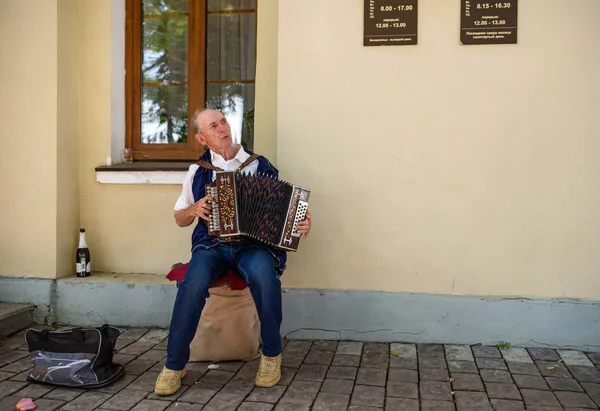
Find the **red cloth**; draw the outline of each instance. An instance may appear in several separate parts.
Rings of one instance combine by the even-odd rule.
[[[214,282],[210,288],[225,285],[229,285],[232,290],[241,290],[246,289],[247,285],[245,281],[239,274],[232,270],[230,270]],[[189,264],[185,264],[174,268],[165,276],[171,281],[182,281],[184,278]]]

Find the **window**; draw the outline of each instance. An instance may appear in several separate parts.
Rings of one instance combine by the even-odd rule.
[[[256,0],[127,0],[126,19],[126,146],[132,148],[134,160],[148,160],[197,159],[203,147],[195,140],[191,120],[196,109],[205,107],[221,110],[231,123],[233,141],[252,149],[253,138],[256,44]]]

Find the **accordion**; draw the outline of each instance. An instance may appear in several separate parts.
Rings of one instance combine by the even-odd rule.
[[[209,234],[223,238],[233,238],[246,236],[275,248],[287,251],[297,251],[301,235],[297,233],[297,223],[305,219],[307,212],[310,190],[264,174],[257,174],[253,175],[226,171],[217,171],[215,180],[206,186],[206,195],[213,197],[212,212],[208,223]]]

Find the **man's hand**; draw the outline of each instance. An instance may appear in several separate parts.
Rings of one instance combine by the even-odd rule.
[[[210,196],[206,196],[201,199],[192,205],[187,209],[190,216],[192,216],[201,218],[207,221],[210,221],[210,216],[212,209],[211,202],[215,200]]]
[[[310,212],[307,212],[305,220],[302,221],[298,223],[297,228],[297,232],[303,236],[300,238],[307,238],[311,229],[311,216]]]
[[[192,204],[192,205],[186,209],[180,210],[175,211],[174,216],[177,224],[181,227],[186,227],[192,224],[196,217],[202,218],[207,221],[210,221],[210,215],[212,208],[210,202],[214,201],[213,197],[207,196]]]

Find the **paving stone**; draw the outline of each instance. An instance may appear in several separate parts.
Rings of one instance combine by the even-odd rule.
[[[222,384],[226,384],[235,374],[234,372],[215,370],[210,370],[200,379],[203,383]]]
[[[476,363],[479,369],[490,369],[507,370],[506,364],[505,364],[504,360],[500,359],[488,358],[476,358]]]
[[[539,375],[541,375],[539,369],[535,364],[527,363],[516,363],[508,362],[507,364],[510,372],[513,374]]]
[[[168,346],[168,338],[159,343],[155,346],[154,345],[154,349],[161,350],[167,350]]]
[[[527,406],[527,411],[561,411],[565,410],[561,407],[547,406],[543,406],[529,405],[531,406]],[[572,411],[574,410],[570,410],[568,411]]]
[[[313,411],[333,411],[335,410],[346,411],[350,399],[350,395],[344,394],[323,393],[319,393],[315,402],[312,408]]]
[[[389,358],[389,352],[373,351],[368,351],[364,350],[361,360],[361,366],[365,367],[388,368]]]
[[[170,403],[165,401],[151,400],[143,400],[134,407],[131,411],[163,411],[168,407]]]
[[[525,410],[524,402],[520,401],[507,400],[495,399],[491,399],[490,401],[495,411],[521,411]]]
[[[528,408],[531,405],[552,406],[557,407],[561,407],[558,401],[552,392],[546,391],[535,390],[527,389],[522,389],[521,392],[524,401]]]
[[[10,381],[23,382],[28,382],[27,379],[30,370],[27,370],[17,374],[10,378]]]
[[[4,393],[0,390],[0,410],[5,411],[12,411],[14,410],[16,405],[21,399],[20,397],[12,396],[7,396],[3,398]]]
[[[316,365],[311,365],[303,364],[298,371],[295,378],[296,380],[313,381],[322,381],[325,377],[328,370],[328,366]]]
[[[14,350],[1,354],[0,357],[0,366],[4,366],[12,363],[25,357],[28,357],[28,352],[24,351]]]
[[[581,382],[587,382],[600,383],[600,371],[596,367],[580,366],[568,366],[568,368],[575,379]]]
[[[20,390],[26,386],[27,384],[22,382],[6,381],[2,381],[4,382],[0,382],[0,398],[2,398],[6,396],[8,396]]]
[[[147,392],[141,391],[137,391],[127,389],[120,392],[101,405],[103,409],[118,410],[129,410],[146,397]]]
[[[307,354],[309,351],[312,345],[312,341],[298,340],[290,340],[286,346],[284,352],[287,353],[296,353]]]
[[[493,346],[483,346],[477,345],[475,346],[471,346],[472,351],[474,355],[474,357],[479,358],[502,358],[501,354],[498,348]]]
[[[35,400],[36,410],[37,411],[51,411],[58,410],[61,406],[65,404],[65,401],[54,400],[48,399],[39,399]]]
[[[332,364],[334,366],[347,366],[358,367],[360,364],[360,356],[354,355],[340,354],[336,354],[333,359]]]
[[[591,361],[596,365],[600,365],[600,353],[596,352],[588,352],[586,354]]]
[[[452,373],[452,387],[454,391],[485,391],[482,381],[479,375],[474,374],[458,373]]]
[[[332,366],[327,373],[327,378],[336,379],[342,379],[355,380],[357,373],[357,367],[342,367]],[[378,369],[373,369],[376,370]]]
[[[345,341],[340,341],[336,349],[336,355],[348,355],[359,356],[362,354],[363,342]]]
[[[211,384],[199,382],[193,386],[188,389],[179,399],[179,401],[187,403],[192,403],[205,404],[220,390],[222,386],[217,384]]]
[[[167,411],[198,411],[200,410],[202,406],[197,404],[193,404],[180,402],[175,402],[170,405],[166,410]],[[259,407],[254,411],[260,411]],[[246,411],[252,410],[250,409],[246,409]],[[238,410],[239,410],[243,408],[238,408]]]
[[[402,398],[386,398],[386,404],[385,409],[388,411],[419,411],[419,402],[418,400]]]
[[[438,358],[445,359],[444,347],[440,344],[417,344],[417,351],[419,358]]]
[[[555,395],[563,406],[564,407],[569,407],[588,408],[597,409],[596,405],[588,395],[584,393],[570,392],[560,391],[555,393]]]
[[[395,343],[391,343],[390,351],[398,354],[395,356],[402,358],[417,358],[417,352],[415,344]]]
[[[452,401],[451,389],[450,382],[428,382],[420,382],[419,385],[420,394],[420,398],[424,400],[449,401]]]
[[[535,361],[559,361],[560,357],[557,352],[553,349],[543,348],[528,348],[527,350],[529,353],[531,358]]]
[[[449,380],[448,370],[443,368],[421,368],[419,371],[420,381],[440,381],[444,382]]]
[[[169,401],[174,401],[176,400],[184,394],[184,393],[191,387],[182,385],[176,392],[170,395],[166,396],[162,395],[158,395],[153,392],[150,393],[146,395],[147,400],[148,399],[154,400]],[[141,392],[143,391],[139,391],[137,392]]]
[[[581,384],[582,386],[585,390],[588,395],[595,401],[598,406],[600,406],[600,384],[598,384],[582,382]]]
[[[418,361],[420,369],[425,368],[447,368],[447,365],[445,359],[441,358],[425,358],[419,357]]]
[[[339,394],[351,394],[354,385],[353,381],[348,380],[326,379],[323,384],[320,390],[322,392],[332,393]]]
[[[1,372],[18,373],[28,370],[32,369],[32,360],[28,357],[26,357],[9,364],[0,369]]]
[[[118,339],[115,345],[114,349],[117,351],[119,351],[126,347],[134,342],[134,340],[122,339]]]
[[[215,395],[203,409],[207,411],[212,410],[235,410],[244,400],[246,396],[245,394],[236,394],[224,392],[220,392]]]
[[[418,383],[419,379],[418,372],[414,370],[400,369],[389,369],[388,374],[388,380],[394,382],[405,382]]]
[[[567,369],[567,367],[563,364],[558,362],[536,361],[535,363],[538,369],[544,377],[548,376],[552,377],[567,378],[573,378]]]
[[[480,372],[481,377],[484,382],[499,383],[514,383],[510,373],[507,371],[487,369],[482,369]],[[454,372],[452,375],[454,376]]]
[[[519,389],[523,389],[525,388],[543,390],[549,390],[548,384],[546,382],[543,377],[539,376],[525,375],[514,375],[513,377],[515,382]]]
[[[64,406],[61,410],[70,411],[87,411],[92,410],[100,405],[110,398],[113,394],[107,393],[93,392],[89,391],[83,394],[75,399]]]
[[[404,398],[419,399],[419,389],[418,384],[414,383],[387,381],[387,397],[397,397]]]
[[[124,354],[118,353],[113,356],[113,363],[121,365],[125,365],[135,360],[138,356],[130,354]]]
[[[439,401],[421,400],[421,411],[454,411],[455,409],[454,403],[450,402],[443,401]]]
[[[500,350],[503,357],[505,361],[515,362],[520,363],[534,363],[530,356],[527,350],[523,348],[508,348]]]
[[[417,368],[417,358],[403,357],[391,357],[390,360],[389,367],[392,368],[407,369],[416,370]]]
[[[281,370],[281,378],[278,384],[281,385],[289,385],[295,376],[296,374],[296,369],[292,368],[282,367]]]
[[[196,371],[190,371],[188,370],[185,377],[182,379],[181,384],[190,386],[192,385],[202,377],[205,373]]]
[[[122,349],[119,353],[121,354],[140,355],[151,349],[155,344],[150,342],[135,342]]]
[[[297,368],[300,367],[306,355],[307,354],[301,353],[289,352],[285,352],[282,356],[282,366],[289,367]]]
[[[0,352],[4,351],[8,352],[9,351],[15,350],[18,348],[26,345],[26,342],[23,336],[19,336],[15,335],[10,337],[3,341],[0,341]]]
[[[313,351],[311,350],[304,360],[305,364],[328,365],[330,365],[332,361],[334,355],[334,351]]]
[[[456,403],[458,411],[469,410],[479,410],[483,411],[486,410],[492,411],[492,408],[487,396],[485,393],[474,392],[470,392],[456,391],[455,394]]]
[[[290,385],[285,393],[285,397],[290,398],[308,400],[314,400],[316,397],[320,387],[320,382],[310,381],[306,381],[294,380]]]
[[[222,371],[226,371],[235,372],[239,371],[245,364],[243,361],[225,361],[223,362],[219,362],[217,365],[219,366],[218,370]]]
[[[62,401],[68,402],[73,400],[81,395],[86,392],[86,390],[78,389],[61,388],[57,388],[46,394],[43,398]]]
[[[17,392],[12,395],[18,396],[22,398],[28,398],[37,399],[43,397],[54,389],[54,387],[45,385],[33,384],[29,384]]]
[[[462,373],[470,373],[475,374],[480,373],[474,361],[455,361],[451,360],[446,363],[448,363],[448,368],[451,373],[457,372]]]
[[[15,376],[15,374],[13,373],[8,372],[0,371],[0,382],[6,380]]]
[[[156,383],[157,378],[159,374],[158,372],[152,372],[148,371],[141,375],[131,383],[127,387],[127,389],[140,391],[149,392],[153,391]]]
[[[387,370],[383,368],[368,368],[362,367],[358,369],[358,373],[356,379],[356,384],[362,385],[366,385],[379,386],[385,387],[386,383],[387,375]]]
[[[475,361],[470,346],[466,345],[445,345],[444,347],[446,355],[446,359],[449,361]]]
[[[309,411],[313,401],[311,400],[293,399],[289,399],[283,398],[276,406],[274,411]]]
[[[311,349],[317,350],[328,351],[336,351],[339,343],[339,341],[335,340],[316,340],[318,341],[313,341],[313,343]]]
[[[134,381],[139,376],[133,375],[128,375],[126,374],[118,380],[112,384],[106,387],[96,390],[100,392],[112,393],[116,393],[120,391]]]
[[[593,367],[594,365],[590,359],[581,351],[569,350],[557,350],[557,352],[564,362],[568,367],[573,366],[586,366]]]
[[[583,389],[579,383],[574,379],[560,378],[550,377],[546,377],[545,379],[551,390],[556,391],[564,391],[583,392]]]
[[[485,385],[489,398],[503,399],[514,400],[521,400],[521,396],[515,384],[490,383],[486,383]]]
[[[366,342],[363,344],[363,348],[365,352],[379,352],[389,354],[390,349],[390,345],[388,343],[372,342]]]
[[[142,337],[142,336],[148,332],[148,329],[138,328],[133,328],[131,329],[127,329],[118,337],[119,339],[132,340],[137,340]]]
[[[347,409],[349,410],[347,411],[374,411],[378,410],[382,411],[384,409],[380,407],[375,407],[356,405],[349,405]]]
[[[281,397],[284,393],[287,388],[286,386],[276,386],[269,388],[255,387],[246,400],[247,401],[267,403],[271,404],[275,404]]]
[[[149,360],[141,360],[137,359],[125,365],[126,374],[139,375],[143,373],[152,367],[155,363],[155,361]]]
[[[359,385],[355,385],[353,393],[351,399],[351,404],[356,405],[374,406],[378,406],[382,407],[384,404],[384,400],[386,393],[385,388],[381,387],[365,386]]]
[[[167,354],[166,351],[156,350],[152,349],[139,356],[140,361],[141,360],[146,360],[159,361],[165,358]]]
[[[221,392],[224,392],[232,394],[242,394],[246,397],[255,387],[254,379],[246,378],[236,378],[234,377],[222,388]],[[276,387],[285,387],[285,385],[281,384]]]
[[[155,345],[166,339],[168,336],[168,330],[157,329],[154,329],[150,330],[138,339],[139,342],[149,342]]]
[[[273,409],[274,405],[272,404],[264,403],[248,402],[244,402],[238,407],[237,411],[270,411]],[[166,410],[170,411],[170,409]]]

